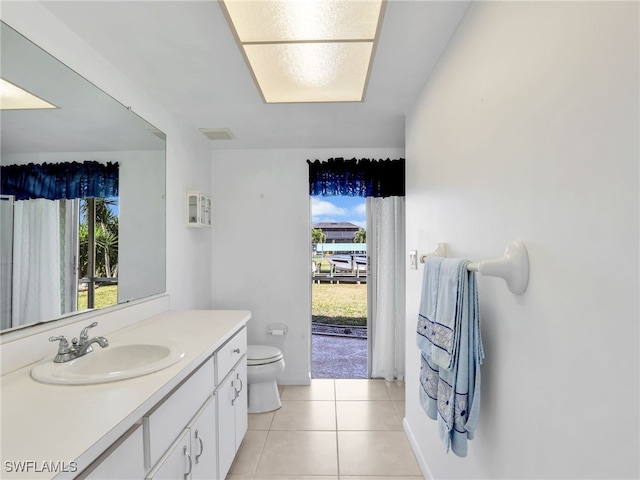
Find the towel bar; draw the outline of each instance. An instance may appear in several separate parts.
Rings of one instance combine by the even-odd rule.
[[[496,259],[482,261],[478,263],[469,263],[466,268],[471,271],[475,271],[486,276],[494,276],[503,278],[506,282],[511,292],[518,295],[524,293],[527,287],[529,275],[529,263],[527,250],[523,242],[517,241],[508,246],[503,257]],[[427,257],[432,256],[446,257],[447,250],[445,243],[439,243],[437,249],[430,253],[420,257],[420,262],[425,263]]]

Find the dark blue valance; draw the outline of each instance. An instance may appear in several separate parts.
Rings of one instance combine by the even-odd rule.
[[[339,195],[369,197],[405,196],[405,162],[403,158],[395,160],[381,160],[332,158],[324,162],[307,160],[309,168],[310,195],[321,195],[326,196]]]
[[[117,162],[100,163],[95,161],[72,162],[14,165],[0,166],[0,193],[8,195],[14,195],[16,200],[23,200],[37,198],[44,198],[50,200],[84,198],[90,197],[105,198],[118,196],[119,180],[119,166]]]

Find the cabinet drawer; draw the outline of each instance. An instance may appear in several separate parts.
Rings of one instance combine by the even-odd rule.
[[[127,480],[135,478],[143,478],[145,470],[143,463],[143,430],[141,424],[137,424],[132,427],[105,452],[75,479],[78,480],[101,480],[108,479],[113,480],[120,479]]]
[[[247,337],[246,328],[244,327],[236,333],[228,342],[215,353],[216,361],[216,387],[232,369],[239,360],[246,354],[247,344]]]
[[[143,417],[143,423],[145,446],[145,466],[148,468],[156,463],[208,398],[213,392],[214,388],[212,380],[214,375],[214,368],[212,356],[166,398],[151,411]]]

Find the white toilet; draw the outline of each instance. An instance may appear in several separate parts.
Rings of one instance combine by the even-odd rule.
[[[248,408],[248,413],[258,413],[272,411],[280,408],[281,404],[276,379],[284,370],[285,365],[282,352],[277,347],[260,345],[248,345],[247,352],[247,369],[248,399],[249,403]]]

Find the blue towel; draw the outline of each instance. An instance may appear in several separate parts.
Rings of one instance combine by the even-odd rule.
[[[447,452],[451,449],[457,455],[463,457],[467,455],[467,440],[472,439],[478,420],[480,405],[480,368],[484,355],[480,331],[480,320],[475,272],[468,272],[466,267],[469,261],[457,259],[444,259],[439,262],[435,260],[426,264],[433,271],[438,264],[437,286],[434,286],[435,271],[425,272],[418,326],[418,345],[421,351],[420,402],[427,415],[438,422],[439,436]],[[448,331],[446,335],[438,335],[438,331]],[[437,330],[428,331],[434,325]]]
[[[423,278],[423,287],[419,312],[419,316],[417,334],[418,332],[417,343],[421,351],[431,354],[432,348],[432,339],[436,332],[434,325],[436,314],[440,269],[444,258],[440,257],[428,257],[425,262]]]
[[[467,280],[466,261],[436,257],[431,257],[426,260],[423,282],[423,292],[419,314],[418,337],[418,345],[422,351],[429,353],[433,362],[443,368],[451,368],[458,344],[462,312],[460,307],[463,285]]]

